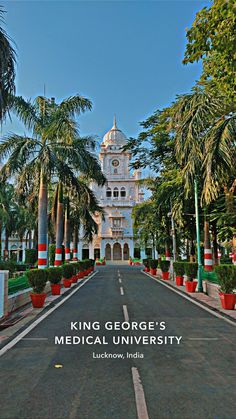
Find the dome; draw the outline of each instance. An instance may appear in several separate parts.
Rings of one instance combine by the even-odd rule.
[[[122,131],[117,128],[116,122],[116,118],[114,116],[114,121],[113,126],[105,135],[103,138],[103,140],[102,144],[105,146],[112,145],[116,145],[123,146],[126,144],[127,140],[126,136],[124,135]]]

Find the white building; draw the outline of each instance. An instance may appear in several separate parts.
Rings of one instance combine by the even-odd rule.
[[[139,170],[132,174],[130,173],[129,166],[131,155],[129,151],[122,151],[122,147],[127,143],[127,139],[123,132],[116,127],[116,120],[115,117],[113,126],[105,135],[101,144],[99,158],[103,172],[107,179],[107,184],[102,188],[92,183],[92,188],[100,204],[105,211],[105,222],[99,216],[95,219],[99,226],[97,236],[95,236],[93,242],[88,244],[82,239],[82,231],[79,240],[78,255],[79,259],[87,257],[93,258],[100,257],[106,257],[107,260],[128,260],[130,256],[134,257],[134,242],[132,221],[131,214],[134,205],[143,201],[144,195],[142,188],[135,181],[141,177],[141,171]],[[141,257],[144,257],[144,252],[141,252]]]

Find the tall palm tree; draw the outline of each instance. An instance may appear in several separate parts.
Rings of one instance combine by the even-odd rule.
[[[0,6],[0,122],[2,122],[5,116],[9,109],[10,103],[10,96],[15,93],[15,62],[16,56],[15,51],[11,44],[11,40],[1,25],[4,21],[4,14],[5,12],[2,6]]]
[[[23,122],[27,128],[32,130],[32,137],[11,134],[2,140],[0,144],[0,158],[8,159],[1,171],[2,178],[17,175],[18,189],[25,193],[26,189],[32,189],[32,180],[36,179],[39,188],[38,207],[38,248],[39,254],[38,265],[41,269],[47,266],[47,229],[48,185],[52,178],[57,179],[69,187],[74,187],[79,193],[81,188],[75,173],[77,171],[84,173],[94,179],[98,183],[103,184],[105,180],[98,162],[87,149],[88,141],[79,137],[75,119],[75,116],[91,108],[91,101],[78,95],[69,98],[58,104],[53,100],[38,96],[34,103],[25,100],[21,97],[12,98],[13,109]]]

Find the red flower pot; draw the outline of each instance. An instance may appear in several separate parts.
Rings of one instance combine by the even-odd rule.
[[[236,303],[236,298],[235,294],[229,294],[219,293],[220,298],[222,306],[223,309],[230,310],[234,310],[234,307]]]
[[[103,260],[102,265],[106,265],[106,262],[104,261]]]
[[[78,276],[74,275],[71,280],[72,283],[77,283],[77,277]]]
[[[150,268],[149,267],[145,268],[148,270],[145,272],[150,272]]]
[[[179,286],[183,286],[183,276],[176,276],[176,285]]]
[[[154,268],[155,269],[151,268],[150,271],[151,276],[152,275],[156,275],[156,269]]]
[[[186,287],[186,291],[191,293],[195,292],[197,285],[197,281],[186,281],[185,285]]]
[[[82,271],[78,273],[78,279],[82,279],[84,275]]]
[[[46,297],[46,293],[40,294],[38,294],[30,293],[31,301],[34,308],[41,308],[45,305],[44,304]]]
[[[64,277],[63,282],[65,288],[70,288],[71,286],[71,279],[65,279]]]
[[[52,295],[60,295],[61,285],[62,284],[57,283],[59,284],[51,284],[51,291]]]
[[[148,272],[148,268],[146,267],[144,267],[144,272]]]
[[[168,280],[169,278],[169,272],[162,272],[162,279],[164,280]]]

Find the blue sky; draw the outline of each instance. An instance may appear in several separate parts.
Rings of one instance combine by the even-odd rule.
[[[111,128],[114,112],[117,116],[117,123],[127,136],[136,136],[140,131],[139,122],[152,114],[154,110],[170,104],[177,94],[189,91],[200,74],[201,64],[182,66],[182,61],[186,42],[185,33],[186,28],[191,26],[197,11],[205,6],[209,6],[212,2],[191,0],[181,1],[20,1],[1,1],[7,13],[5,18],[7,31],[17,44],[18,63],[17,68],[17,94],[22,95],[26,98],[32,98],[43,93],[43,86],[46,85],[46,96],[55,96],[57,100],[79,93],[91,99],[93,103],[93,110],[81,116],[79,122],[81,135],[93,134],[101,138],[107,130]],[[21,125],[13,118],[12,124],[8,122],[2,129],[3,134],[9,131],[23,132]]]

